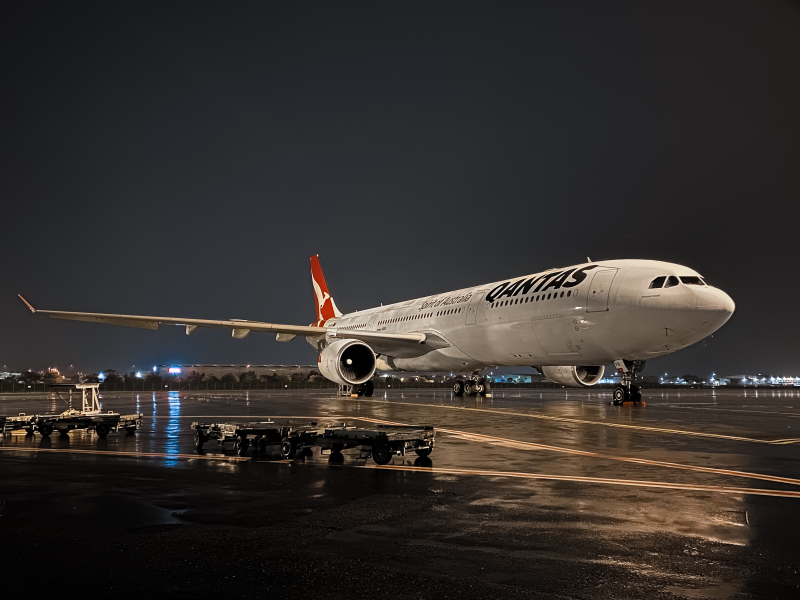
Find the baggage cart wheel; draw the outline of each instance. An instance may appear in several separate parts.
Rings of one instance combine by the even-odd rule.
[[[415,450],[415,452],[418,456],[423,457],[428,457],[431,453],[432,452],[432,448],[428,447],[429,448],[419,448]]]
[[[245,438],[241,438],[236,442],[235,447],[239,456],[245,456],[249,447],[249,441]]]
[[[296,446],[289,437],[285,437],[281,440],[280,447],[280,455],[285,459],[291,459],[295,457],[296,451]]]
[[[98,436],[102,438],[107,436],[110,430],[109,426],[105,424],[97,424],[95,428],[95,431]]]
[[[196,450],[201,450],[204,443],[209,439],[198,430],[195,434],[195,442]]]
[[[389,463],[392,459],[393,453],[388,446],[384,445],[373,446],[372,453],[372,457],[375,463],[379,465],[385,465]]]
[[[63,429],[59,431],[59,435],[62,437],[68,437],[69,430],[65,429]]]
[[[42,424],[37,427],[38,430],[40,434],[44,437],[48,437],[52,434],[53,430],[53,426],[48,424]]]
[[[130,434],[135,434],[137,428],[134,424],[134,426],[128,426],[125,428],[127,433]]]

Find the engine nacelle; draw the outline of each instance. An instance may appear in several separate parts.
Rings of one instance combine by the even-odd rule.
[[[550,381],[573,387],[587,387],[592,386],[598,383],[604,374],[604,366],[545,366],[539,368],[543,375]]]
[[[357,340],[339,340],[325,347],[320,355],[318,364],[321,374],[328,379],[341,385],[356,385],[364,383],[372,378],[376,368],[376,356],[372,349],[365,343]]]

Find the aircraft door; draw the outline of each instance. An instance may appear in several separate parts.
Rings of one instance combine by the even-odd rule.
[[[375,331],[376,329],[376,325],[378,318],[380,314],[377,310],[371,316],[368,322],[368,326],[367,329],[371,331]]]
[[[606,269],[595,272],[588,290],[587,307],[587,312],[599,312],[608,311],[608,302],[609,294],[612,282],[618,270],[619,269]]]
[[[475,325],[476,323],[478,308],[484,296],[485,292],[477,292],[471,299],[467,307],[466,318],[465,325]]]

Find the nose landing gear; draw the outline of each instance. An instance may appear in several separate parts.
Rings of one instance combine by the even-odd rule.
[[[614,387],[612,394],[612,404],[616,406],[622,405],[624,402],[631,401],[636,404],[643,402],[640,390],[638,386],[634,384],[636,378],[636,374],[644,368],[645,361],[638,361],[616,360],[615,365],[620,376],[620,384]]]

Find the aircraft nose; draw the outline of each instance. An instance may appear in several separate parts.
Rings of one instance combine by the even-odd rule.
[[[696,309],[724,313],[726,320],[732,315],[735,309],[735,304],[729,295],[720,289],[709,287],[694,290],[696,305]]]

